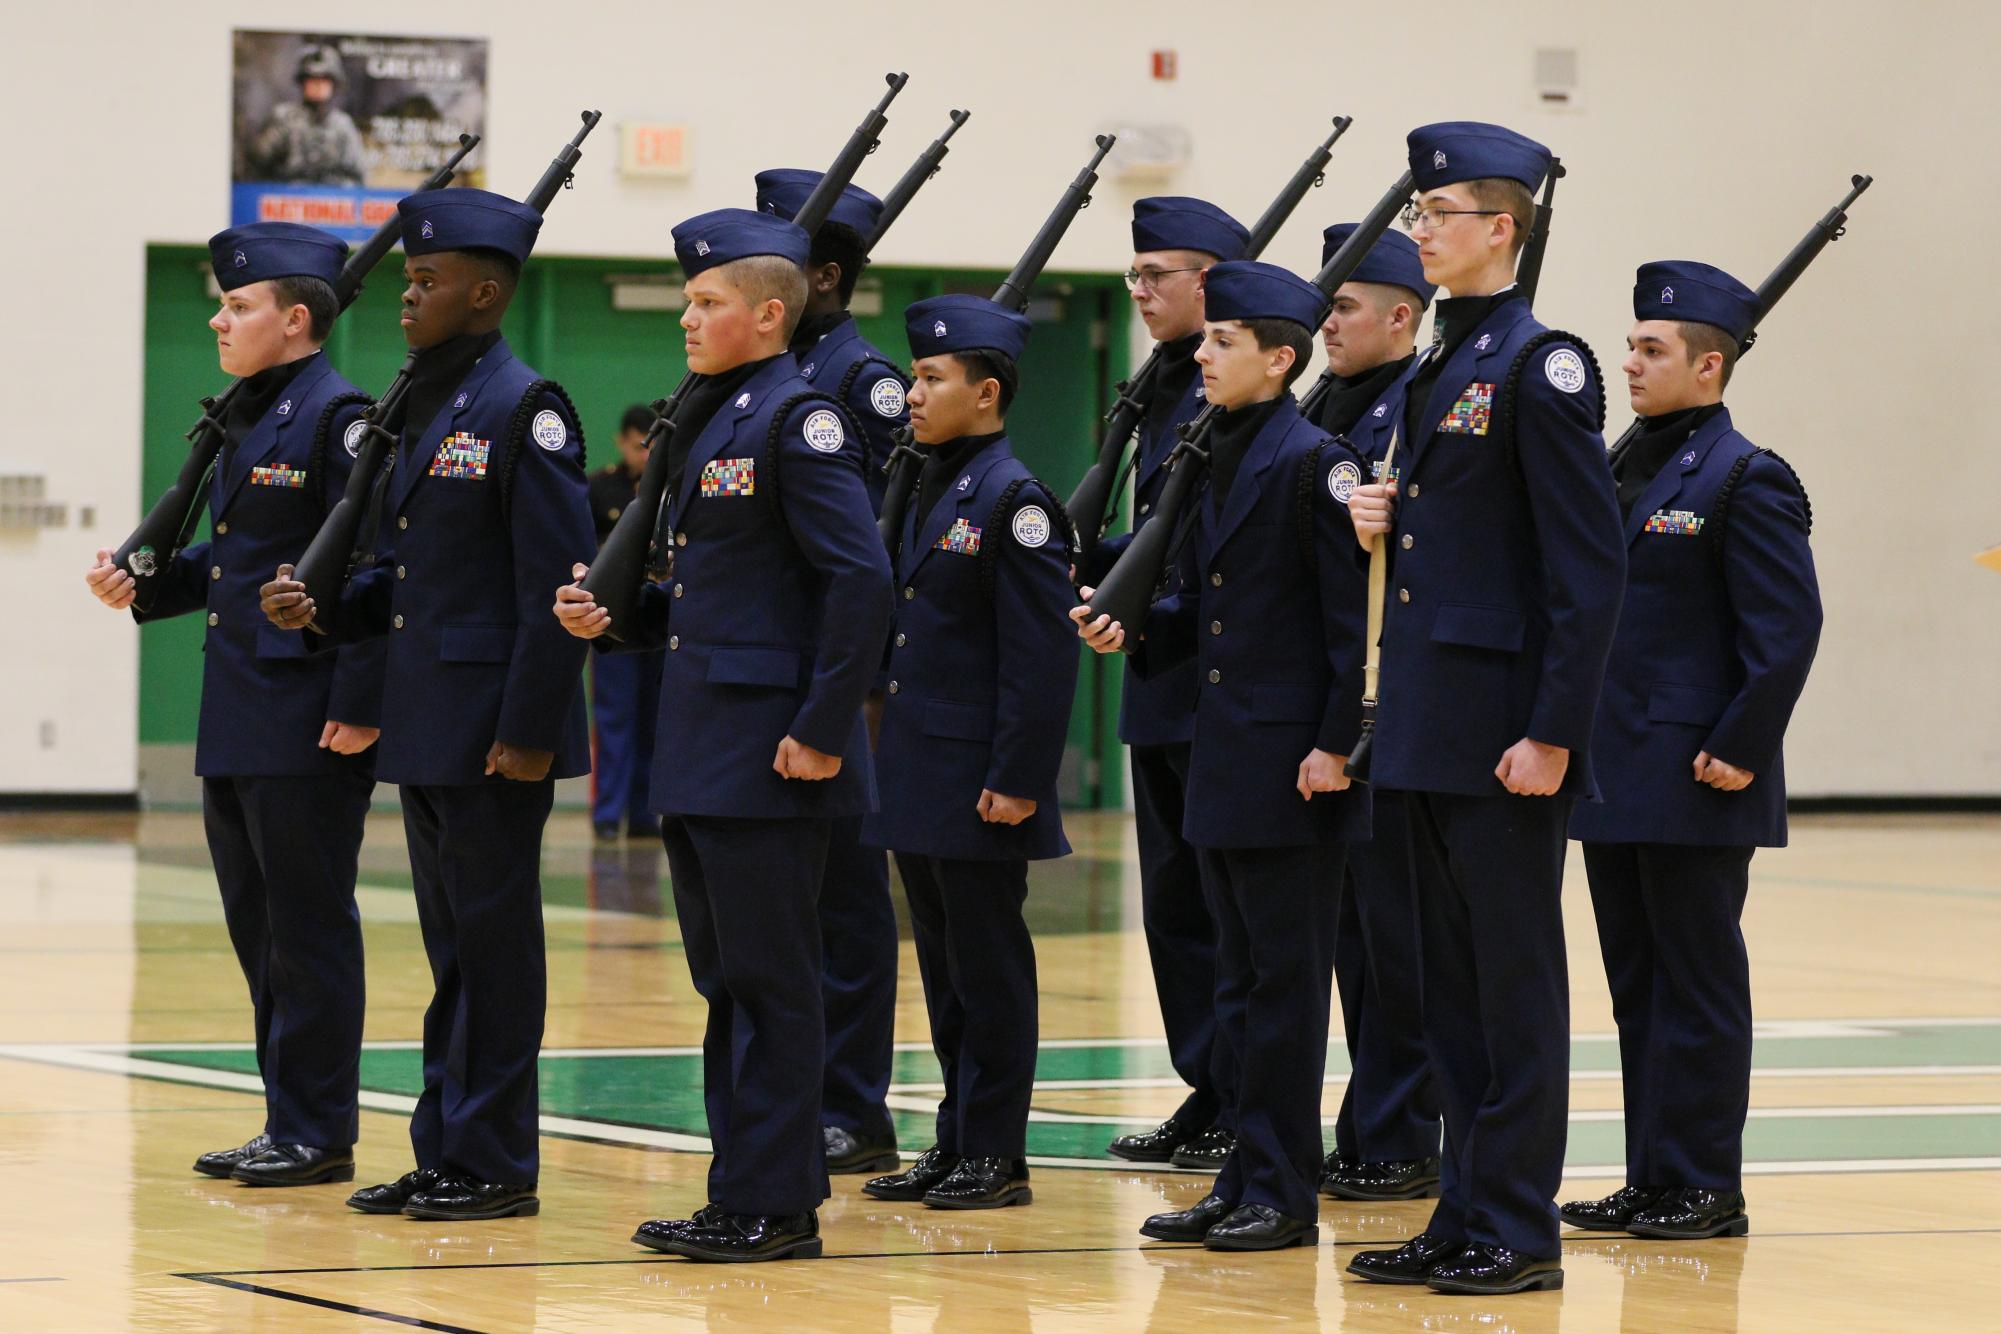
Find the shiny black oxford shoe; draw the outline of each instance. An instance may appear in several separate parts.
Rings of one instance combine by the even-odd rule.
[[[1200,1243],[1212,1227],[1234,1211],[1234,1205],[1212,1193],[1188,1209],[1151,1215],[1139,1229],[1142,1235],[1162,1241]]]
[[[539,1213],[539,1199],[535,1193],[536,1183],[488,1183],[454,1176],[409,1197],[402,1211],[408,1217],[427,1220],[460,1221],[486,1220],[517,1216],[533,1216]]]
[[[1022,1158],[979,1157],[961,1159],[951,1173],[924,1193],[921,1200],[927,1207],[941,1209],[985,1209],[1032,1203],[1033,1196],[1028,1181],[1028,1166]]]
[[[298,1144],[274,1145],[263,1152],[238,1163],[230,1174],[234,1180],[253,1186],[282,1187],[353,1181],[355,1174],[355,1164],[351,1148],[324,1149]]]
[[[261,1133],[244,1144],[236,1147],[203,1153],[194,1161],[193,1170],[198,1173],[217,1178],[230,1178],[236,1165],[263,1152],[271,1147],[272,1141],[268,1134]]]
[[[1128,1161],[1164,1163],[1170,1161],[1178,1148],[1198,1134],[1194,1129],[1170,1117],[1151,1131],[1117,1137],[1108,1144],[1108,1152],[1114,1156]]]
[[[1219,1126],[1211,1126],[1175,1149],[1168,1160],[1172,1165],[1194,1169],[1219,1171],[1235,1148],[1236,1136],[1234,1132]]]
[[[894,1172],[901,1164],[894,1136],[861,1136],[842,1127],[828,1125],[822,1127],[827,1172],[831,1175]]]
[[[1201,1240],[1206,1249],[1224,1251],[1262,1251],[1317,1244],[1318,1230],[1316,1221],[1290,1218],[1270,1206],[1253,1203],[1239,1206],[1209,1228]]]
[[[1624,1229],[1635,1236],[1659,1239],[1703,1239],[1721,1236],[1745,1236],[1750,1231],[1744,1198],[1740,1191],[1720,1191],[1701,1188],[1678,1188],[1664,1191],[1659,1199],[1632,1215]]]
[[[1434,1267],[1460,1255],[1466,1249],[1464,1241],[1449,1241],[1427,1232],[1422,1232],[1394,1250],[1359,1251],[1346,1267],[1348,1272],[1371,1282],[1400,1285],[1423,1285]]]
[[[1528,1291],[1562,1289],[1564,1280],[1560,1258],[1536,1259],[1503,1247],[1474,1242],[1465,1247],[1459,1254],[1432,1267],[1425,1281],[1435,1291],[1451,1294],[1480,1295],[1502,1295]]]
[[[1559,1207],[1559,1215],[1564,1224],[1590,1231],[1623,1231],[1632,1216],[1659,1200],[1665,1193],[1661,1188],[1629,1186],[1601,1199],[1563,1203]]]
[[[874,1198],[890,1201],[907,1202],[921,1201],[929,1190],[946,1179],[961,1160],[959,1155],[948,1153],[934,1145],[921,1154],[909,1170],[868,1180],[862,1187],[864,1193]]]
[[[1326,1193],[1331,1178],[1351,1171],[1358,1165],[1357,1161],[1348,1157],[1337,1150],[1327,1154],[1322,1163],[1318,1180],[1321,1192]]]
[[[437,1188],[446,1180],[437,1170],[420,1168],[404,1175],[396,1181],[363,1188],[352,1193],[346,1202],[349,1208],[368,1214],[401,1214],[406,1203],[417,1194]]]
[[[706,1204],[688,1219],[657,1219],[641,1223],[631,1240],[637,1244],[666,1252],[668,1242],[692,1228],[713,1226],[728,1216],[718,1205]]]
[[[706,1220],[689,1219],[686,1225],[662,1238],[656,1249],[698,1261],[712,1263],[734,1263],[816,1258],[824,1253],[815,1211],[785,1216],[729,1214],[716,1209]]]
[[[1435,1197],[1440,1192],[1441,1160],[1437,1156],[1423,1159],[1390,1161],[1352,1164],[1348,1169],[1324,1175],[1321,1181],[1321,1192],[1335,1198],[1356,1201],[1386,1201]]]

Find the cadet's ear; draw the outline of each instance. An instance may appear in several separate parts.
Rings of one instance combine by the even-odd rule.
[[[1290,371],[1297,358],[1297,351],[1290,344],[1283,344],[1268,351],[1267,375],[1272,378],[1283,379]]]
[[[289,338],[310,334],[312,321],[310,312],[304,304],[294,304],[286,313],[283,329],[283,335]]]
[[[1705,383],[1721,378],[1724,360],[1722,352],[1710,351],[1703,354],[1697,364],[1697,379]]]
[[[502,299],[501,283],[489,278],[480,281],[473,290],[471,301],[472,309],[482,311],[490,309]]]
[[[1000,382],[991,376],[981,380],[977,387],[975,403],[977,410],[984,411],[998,406],[1001,389]]]
[[[1390,328],[1392,333],[1400,334],[1413,325],[1416,318],[1413,308],[1406,302],[1398,302],[1391,311]]]
[[[842,276],[841,265],[834,260],[812,267],[809,271],[809,285],[812,292],[818,295],[827,295],[838,291]]]

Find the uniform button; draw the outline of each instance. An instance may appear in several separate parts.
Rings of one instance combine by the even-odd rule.
[[[401,581],[407,577],[406,567],[399,564],[396,568],[396,578]]]
[[[896,647],[904,647],[907,643],[907,636],[902,633],[898,633],[895,638],[894,642]]]
[[[1406,550],[1411,549],[1414,545],[1414,536],[1410,534],[1405,534],[1401,539],[1401,547]]]
[[[226,535],[228,531],[228,525],[225,521],[215,526],[215,531],[217,535]]]
[[[219,623],[219,618],[218,614],[212,612],[207,615],[207,624],[212,627]]]
[[[674,538],[675,544],[679,547],[685,547],[688,543],[688,535],[684,532],[677,532]]]
[[[394,628],[399,630],[404,628],[405,619],[400,613],[393,617],[392,624]]]
[[[902,593],[905,600],[914,600],[915,592],[914,586],[906,586]]]
[[[1222,623],[1218,620],[1210,622],[1209,631],[1213,637],[1222,634]]]
[[[1210,574],[1210,582],[1213,587],[1222,587],[1224,580],[1223,575],[1219,572]]]
[[[222,572],[220,566],[212,566],[211,571],[211,581],[218,580],[222,577]]]
[[[1410,602],[1410,591],[1406,588],[1399,588],[1398,593],[1399,601],[1406,604]]]
[[[1138,513],[1143,516],[1149,513],[1151,508],[1150,503],[1142,503],[1138,508]]]
[[[1412,500],[1418,497],[1421,489],[1419,484],[1414,483],[1409,487],[1408,494]]]
[[[893,695],[900,693],[900,682],[893,680],[888,683],[887,689],[888,693]]]
[[[679,644],[679,640],[678,635],[670,636],[668,643],[669,650],[678,650]]]
[[[1220,683],[1221,674],[1219,669],[1211,669],[1207,675],[1207,680],[1212,684]]]
[[[620,508],[616,507],[611,507],[608,511],[608,518],[615,522],[618,518],[621,512]]]
[[[673,587],[672,592],[672,596],[677,599],[683,597],[684,593],[683,584],[677,583]]]
[[[409,525],[407,516],[399,516],[397,522],[397,526],[399,530],[407,530]]]

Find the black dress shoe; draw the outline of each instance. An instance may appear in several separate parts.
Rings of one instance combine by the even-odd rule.
[[[1202,1238],[1202,1243],[1207,1249],[1234,1251],[1266,1251],[1301,1245],[1312,1246],[1317,1244],[1318,1230],[1316,1222],[1291,1218],[1264,1204],[1248,1204],[1240,1206],[1212,1225]]]
[[[436,1170],[420,1168],[404,1175],[394,1182],[363,1188],[352,1193],[345,1204],[352,1209],[369,1214],[400,1214],[404,1206],[414,1195],[436,1188],[445,1182],[445,1177]]]
[[[1464,1248],[1460,1254],[1433,1267],[1425,1281],[1435,1291],[1451,1294],[1501,1295],[1519,1292],[1562,1289],[1564,1281],[1560,1258],[1535,1259],[1503,1247],[1474,1242]]]
[[[412,1195],[402,1208],[406,1216],[419,1219],[454,1221],[488,1220],[514,1216],[533,1216],[539,1213],[539,1200],[535,1193],[536,1183],[486,1183],[463,1177],[455,1177],[441,1182],[430,1189]]]
[[[1116,1137],[1108,1146],[1108,1152],[1121,1159],[1137,1162],[1169,1162],[1178,1148],[1197,1134],[1194,1129],[1170,1117],[1152,1131]]]
[[[662,1251],[667,1250],[667,1242],[695,1227],[712,1226],[728,1215],[715,1204],[706,1204],[688,1219],[659,1219],[646,1221],[638,1227],[632,1239],[635,1243]]]
[[[351,1148],[329,1149],[294,1144],[272,1146],[260,1154],[237,1164],[231,1174],[234,1180],[253,1186],[296,1186],[353,1181],[355,1174],[355,1164]]]
[[[1212,1126],[1176,1148],[1168,1161],[1177,1166],[1206,1170],[1220,1170],[1235,1147],[1236,1137],[1234,1132],[1219,1126]]]
[[[828,1125],[822,1127],[827,1173],[835,1175],[893,1171],[901,1165],[894,1136],[863,1136],[841,1127]]]
[[[1212,1194],[1186,1210],[1160,1213],[1149,1217],[1139,1230],[1143,1236],[1170,1242],[1200,1242],[1214,1225],[1233,1212],[1236,1206]]]
[[[1666,1192],[1660,1188],[1628,1185],[1602,1199],[1564,1203],[1559,1206],[1559,1216],[1563,1222],[1577,1228],[1593,1231],[1623,1231],[1632,1216],[1659,1200]]]
[[[922,1153],[910,1169],[901,1173],[874,1178],[865,1183],[861,1190],[873,1198],[891,1201],[921,1201],[929,1190],[947,1178],[960,1161],[959,1155],[948,1153],[934,1145]]]
[[[1634,1236],[1662,1239],[1700,1239],[1721,1236],[1745,1236],[1749,1230],[1743,1194],[1738,1191],[1721,1191],[1699,1188],[1677,1188],[1663,1192],[1661,1198],[1632,1216],[1625,1227]]]
[[[237,1164],[264,1152],[271,1147],[272,1142],[268,1134],[261,1133],[244,1144],[233,1148],[202,1153],[194,1162],[193,1170],[201,1174],[218,1178],[229,1178]]]
[[[599,842],[616,842],[620,836],[620,826],[617,820],[593,823],[593,830],[594,838]]]
[[[1337,1150],[1326,1155],[1322,1162],[1318,1180],[1320,1189],[1324,1194],[1327,1190],[1330,1178],[1352,1171],[1359,1164],[1353,1159],[1348,1157]]]
[[[819,1258],[824,1250],[817,1229],[816,1212],[782,1216],[726,1214],[719,1211],[704,1222],[690,1221],[688,1225],[665,1239],[658,1249],[699,1261],[720,1263],[769,1261],[790,1258]]]
[[[923,1195],[922,1200],[927,1207],[942,1209],[985,1209],[1032,1203],[1032,1191],[1028,1184],[1028,1167],[1022,1158],[981,1157],[962,1159],[949,1175]]]
[[[1439,1193],[1441,1161],[1437,1156],[1424,1159],[1378,1162],[1356,1164],[1347,1171],[1324,1177],[1321,1184],[1322,1192],[1338,1199],[1361,1201],[1403,1200],[1433,1197]]]
[[[1422,1232],[1394,1250],[1376,1250],[1359,1252],[1346,1267],[1348,1272],[1370,1281],[1384,1284],[1419,1285],[1425,1283],[1434,1266],[1459,1256],[1465,1249],[1464,1241],[1449,1241],[1428,1232]]]

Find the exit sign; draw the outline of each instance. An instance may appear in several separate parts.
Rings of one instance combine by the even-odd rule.
[[[1151,71],[1153,79],[1163,81],[1174,81],[1178,74],[1178,62],[1176,50],[1171,49],[1157,49],[1151,52]]]
[[[689,129],[683,124],[654,122],[626,122],[621,125],[621,174],[630,178],[685,178],[690,172]]]

